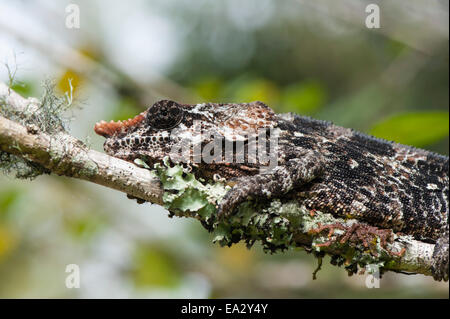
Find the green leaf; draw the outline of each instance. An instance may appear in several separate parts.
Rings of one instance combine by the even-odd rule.
[[[15,91],[17,93],[23,96],[27,97],[32,96],[35,92],[35,88],[33,83],[31,82],[25,81],[21,81],[18,83],[16,83],[11,86],[11,89]]]
[[[418,112],[416,113],[406,113],[397,115],[375,125],[370,132],[372,135],[389,140],[404,144],[411,145],[418,147],[422,147],[438,141],[449,135],[449,112]]]

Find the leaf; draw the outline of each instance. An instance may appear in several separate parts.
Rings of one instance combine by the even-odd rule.
[[[26,81],[21,81],[18,83],[14,83],[11,87],[11,89],[15,91],[17,93],[25,97],[29,97],[34,95],[35,91],[34,83]]]
[[[421,147],[434,143],[449,135],[449,112],[418,112],[416,113],[406,113],[397,115],[377,124],[371,129],[370,134],[387,140],[391,140],[399,143]]]

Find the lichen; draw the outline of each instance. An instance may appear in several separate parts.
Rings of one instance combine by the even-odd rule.
[[[29,126],[36,126],[41,132],[48,133],[53,133],[65,130],[67,125],[71,120],[63,115],[74,105],[70,91],[63,96],[58,96],[54,91],[55,85],[52,81],[48,80],[43,83],[44,92],[40,99],[30,98],[26,101],[30,102],[24,110],[18,110],[8,104],[5,96],[2,96],[0,100],[0,115],[28,127]]]
[[[29,105],[23,110],[19,110],[9,105],[5,96],[0,97],[0,115],[6,118],[21,124],[35,131],[51,134],[66,130],[66,125],[70,120],[63,115],[73,106],[72,93],[68,92],[65,96],[59,96],[54,93],[54,85],[49,79],[43,83],[44,93],[40,100],[34,99],[28,99]],[[49,174],[49,170],[37,164],[17,156],[1,151],[0,152],[0,171],[7,175],[13,174],[16,178],[27,179],[32,179],[44,173]]]
[[[190,173],[180,165],[170,166],[167,156],[162,164],[158,163],[154,166],[157,175],[161,181],[165,191],[163,197],[164,207],[178,216],[185,216],[194,217],[202,220],[207,223],[211,223],[211,218],[215,210],[215,204],[220,201],[230,187],[226,186],[221,183],[203,183],[196,179],[194,174]]]
[[[302,247],[308,252],[313,253],[316,257],[321,258],[327,253],[332,253],[331,263],[335,265],[344,266],[350,275],[358,271],[358,266],[365,268],[368,264],[372,267],[382,268],[388,261],[392,262],[392,257],[381,245],[378,237],[369,249],[361,243],[347,242],[343,243],[335,239],[345,232],[336,228],[331,239],[327,232],[313,233],[321,225],[340,223],[346,226],[350,226],[358,221],[351,219],[337,218],[330,214],[317,211],[311,212],[295,200],[285,200],[275,199],[270,202],[246,202],[240,205],[236,213],[229,217],[218,220],[215,214],[217,205],[230,188],[221,182],[209,182],[198,180],[192,172],[180,165],[171,165],[167,157],[162,164],[158,163],[154,167],[156,175],[160,178],[165,191],[163,196],[164,206],[171,212],[171,216],[188,217],[193,217],[201,221],[202,225],[213,234],[213,242],[223,246],[230,246],[237,242],[244,241],[249,249],[256,242],[260,242],[265,252],[274,253],[297,247]],[[303,235],[309,237],[311,242],[300,244],[296,239],[296,235]],[[321,246],[331,240],[331,244],[327,246]],[[142,167],[145,162],[138,160]]]
[[[49,171],[43,167],[35,163],[26,160],[20,157],[6,152],[0,151],[0,170],[3,174],[8,175],[13,175],[17,178],[22,179],[27,179],[31,180],[42,174],[49,174]]]

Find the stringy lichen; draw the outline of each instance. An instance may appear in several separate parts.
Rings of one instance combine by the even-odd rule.
[[[44,93],[40,100],[33,98],[29,98],[27,107],[23,110],[19,110],[9,105],[4,95],[0,99],[0,115],[6,118],[26,126],[29,130],[52,134],[66,130],[66,126],[69,120],[62,115],[73,106],[72,91],[72,86],[70,85],[71,91],[67,92],[65,96],[57,96],[54,92],[55,84],[49,80],[43,83]],[[42,174],[48,174],[51,172],[40,165],[27,160],[23,158],[6,152],[0,151],[0,170],[7,175],[14,174],[15,178],[28,179],[33,179]]]

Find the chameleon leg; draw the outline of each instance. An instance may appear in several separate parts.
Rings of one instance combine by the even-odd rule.
[[[326,247],[338,241],[342,244],[346,243],[357,244],[362,243],[364,247],[369,248],[372,255],[376,257],[378,256],[376,249],[376,241],[378,237],[380,240],[380,246],[392,256],[402,256],[406,250],[403,249],[399,252],[395,252],[391,251],[387,248],[387,244],[393,242],[393,231],[390,229],[382,229],[365,224],[355,223],[350,226],[345,226],[338,222],[337,223],[322,225],[320,223],[318,228],[309,230],[313,234],[318,234],[325,230],[329,230],[328,237],[330,238],[334,233],[335,228],[345,232],[334,239],[321,244],[317,244],[318,247]]]
[[[236,207],[243,202],[251,199],[262,198],[271,198],[280,196],[299,186],[308,182],[321,175],[324,168],[324,162],[321,156],[316,153],[311,152],[307,152],[299,158],[291,159],[283,165],[275,168],[269,173],[239,178],[233,188],[227,192],[218,207],[218,216],[221,218],[227,215],[231,215]]]
[[[448,227],[443,235],[438,239],[435,245],[433,255],[432,270],[434,280],[441,280],[448,281],[449,277],[449,232]]]

